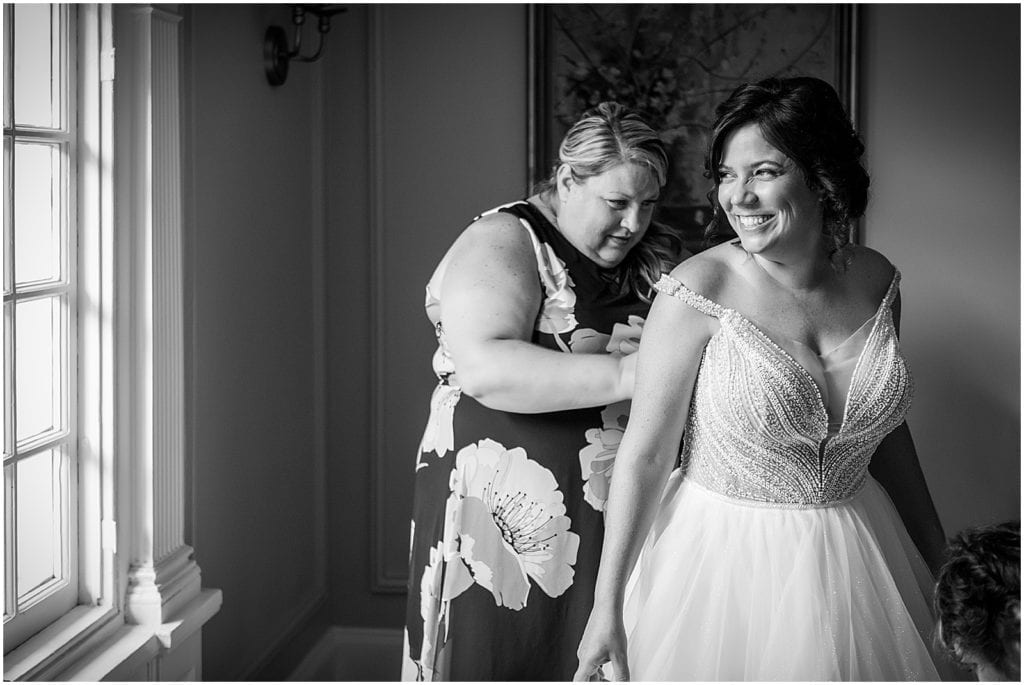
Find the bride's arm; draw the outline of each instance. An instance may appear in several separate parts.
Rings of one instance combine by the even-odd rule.
[[[876,450],[869,467],[872,476],[879,481],[891,498],[909,534],[935,577],[943,561],[945,536],[922,471],[908,425],[904,422],[885,438]]]
[[[584,681],[603,663],[611,661],[615,680],[629,679],[622,615],[624,587],[653,520],[661,494],[676,457],[703,351],[716,322],[671,296],[661,294],[656,297],[646,324],[638,353],[636,390],[626,431],[618,451],[605,517],[605,534],[595,592],[595,603],[578,651],[579,667],[573,678]]]
[[[904,422],[885,438],[877,449],[869,466],[870,473],[887,491],[916,546],[924,558],[934,577],[943,561],[945,535],[929,491],[907,423]],[[901,309],[901,301],[898,294],[893,305],[894,323],[898,334]]]

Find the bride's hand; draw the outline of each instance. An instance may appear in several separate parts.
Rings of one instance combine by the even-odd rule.
[[[625,632],[620,612],[599,611],[596,607],[591,613],[584,634],[577,652],[579,666],[573,677],[573,681],[606,680],[601,670],[602,665],[610,662],[612,671],[610,680],[615,681],[628,681],[630,677],[626,656],[626,641]]]

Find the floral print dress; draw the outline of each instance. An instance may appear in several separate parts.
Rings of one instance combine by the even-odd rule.
[[[628,417],[629,401],[599,407],[538,414],[519,414],[487,408],[447,381],[455,370],[447,350],[438,294],[445,265],[443,261],[427,286],[426,308],[440,344],[432,362],[438,379],[416,465],[403,680],[570,680],[576,668],[576,651],[590,612],[603,535],[603,511],[616,453]],[[619,355],[635,352],[649,306],[632,294],[620,294],[606,271],[578,252],[534,206],[522,201],[493,209],[518,216],[534,247],[543,302],[536,319],[533,343],[569,354],[596,353]]]

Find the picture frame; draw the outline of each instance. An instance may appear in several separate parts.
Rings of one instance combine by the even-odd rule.
[[[636,4],[530,5],[529,16],[529,77],[528,180],[531,188],[549,176],[557,160],[557,146],[573,121],[601,100],[616,100],[641,112],[663,137],[671,160],[670,178],[654,218],[679,230],[687,248],[695,253],[705,247],[704,228],[710,217],[712,183],[704,177],[704,157],[714,109],[739,84],[772,76],[812,75],[832,83],[857,126],[857,68],[858,14],[856,4]]]

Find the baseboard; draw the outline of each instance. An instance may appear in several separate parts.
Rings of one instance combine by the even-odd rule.
[[[287,680],[292,681],[395,681],[400,679],[403,636],[401,629],[384,629],[332,626],[312,648]]]
[[[308,654],[312,646],[318,643],[322,635],[330,626],[329,607],[325,593],[319,593],[297,612],[280,635],[255,663],[244,669],[243,673],[233,680],[248,681],[280,681],[295,669],[297,664]]]

